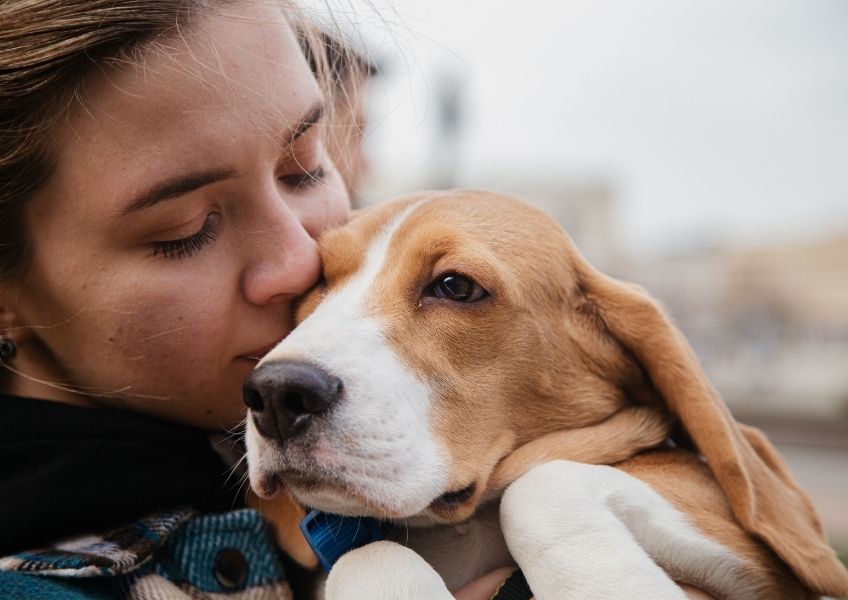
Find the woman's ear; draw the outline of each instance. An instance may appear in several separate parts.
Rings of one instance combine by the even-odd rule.
[[[737,424],[723,401],[707,379],[691,347],[658,304],[640,287],[615,280],[595,270],[575,251],[572,257],[581,301],[590,303],[610,335],[639,362],[670,412],[677,417],[703,457],[728,498],[734,514],[745,530],[765,541],[790,567],[802,582],[817,593],[838,596],[848,594],[848,573],[827,543],[820,521],[810,500],[791,475],[776,450],[759,431]]]
[[[246,497],[247,506],[261,513],[273,530],[279,548],[304,568],[313,568],[318,566],[318,559],[307,542],[300,529],[300,523],[306,514],[305,510],[291,495],[288,491],[284,490],[272,499],[263,499],[255,495],[252,490],[248,489]]]

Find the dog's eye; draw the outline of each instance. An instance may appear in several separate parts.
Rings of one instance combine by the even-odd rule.
[[[475,302],[487,296],[488,292],[478,284],[468,277],[454,273],[449,273],[439,277],[430,287],[431,293],[436,297],[453,301],[462,302]]]

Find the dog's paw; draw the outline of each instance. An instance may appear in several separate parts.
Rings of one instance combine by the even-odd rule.
[[[325,600],[452,600],[453,597],[436,571],[420,556],[410,549],[393,542],[381,541],[372,543],[347,553],[335,564],[328,577],[325,588]]]

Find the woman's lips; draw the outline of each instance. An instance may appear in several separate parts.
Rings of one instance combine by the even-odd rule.
[[[257,361],[261,360],[261,359],[278,345],[282,341],[282,337],[280,339],[265,346],[256,350],[239,355],[237,359]]]

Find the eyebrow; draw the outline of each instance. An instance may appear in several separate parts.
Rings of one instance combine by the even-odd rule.
[[[179,176],[157,184],[152,188],[137,196],[126,205],[121,214],[125,215],[148,208],[166,200],[172,199],[214,183],[235,177],[238,173],[234,170],[222,169],[214,169]],[[302,136],[314,125],[320,120],[323,114],[323,105],[319,103],[311,108],[304,118],[300,119],[297,126],[283,136],[283,147],[290,147],[298,138]]]

